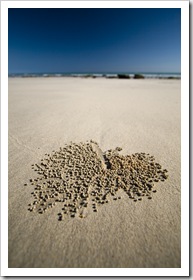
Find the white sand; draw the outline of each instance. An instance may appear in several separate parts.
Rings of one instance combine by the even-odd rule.
[[[68,78],[9,78],[9,267],[116,267],[181,267],[180,207],[181,209],[180,192],[180,88],[181,84],[179,80],[135,80]],[[75,218],[68,218],[60,223],[57,219],[57,213],[61,210],[61,205],[42,215],[28,211],[28,203],[33,201],[30,193],[34,190],[31,186],[23,186],[31,178],[35,178],[36,174],[31,168],[31,164],[38,163],[45,154],[57,149],[70,141],[78,142],[92,139],[97,141],[103,151],[119,146],[123,148],[122,154],[131,154],[137,152],[145,152],[155,156],[157,162],[169,171],[169,178],[164,182],[157,183],[157,192],[150,201],[146,199],[136,204],[122,192],[122,200],[113,201],[101,207],[97,213],[90,213],[85,219]]]

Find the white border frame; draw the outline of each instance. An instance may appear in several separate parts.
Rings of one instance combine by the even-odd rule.
[[[2,1],[1,4],[1,130],[1,196],[1,275],[4,276],[189,276],[189,198],[187,195],[189,192],[189,1],[183,1]],[[66,268],[8,268],[8,8],[75,8],[81,8],[181,8],[181,203],[182,207],[181,214],[181,268],[120,268],[75,268],[77,269]]]

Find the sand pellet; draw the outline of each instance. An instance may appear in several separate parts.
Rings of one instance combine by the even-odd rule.
[[[97,143],[93,141],[85,143],[71,143],[60,148],[59,151],[53,151],[52,154],[46,154],[45,158],[40,160],[40,163],[34,164],[39,177],[29,180],[31,185],[35,185],[35,191],[31,194],[35,197],[33,203],[36,207],[32,211],[43,214],[47,210],[51,210],[59,201],[62,205],[62,211],[58,219],[62,220],[65,215],[72,217],[86,217],[85,211],[87,211],[87,207],[93,209],[96,213],[98,208],[107,203],[111,197],[117,201],[116,193],[121,189],[127,194],[128,198],[132,199],[135,203],[144,199],[152,199],[152,195],[156,193],[155,186],[156,182],[167,180],[167,170],[162,168],[160,164],[156,163],[154,157],[144,153],[137,153],[125,156],[118,153],[123,149],[118,147],[113,150],[102,152]],[[122,198],[119,195],[118,199]]]

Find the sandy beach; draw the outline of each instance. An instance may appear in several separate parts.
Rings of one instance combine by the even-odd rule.
[[[177,268],[181,267],[181,160],[180,156],[181,146],[180,90],[181,80],[153,79],[136,80],[132,79],[128,80],[97,78],[80,78],[50,77],[48,78],[9,78],[8,104],[9,116],[8,124],[9,132],[9,237],[8,264],[9,268]],[[60,148],[72,141],[76,143],[85,142],[91,139],[99,144],[102,151],[106,151],[118,147],[122,148],[121,155],[130,155],[136,153],[146,153],[155,157],[156,162],[168,171],[168,178],[164,182],[160,181],[156,183],[155,188],[157,192],[153,194],[152,199],[147,199],[134,203],[122,189],[117,192],[122,198],[116,201],[112,199],[95,213],[89,210],[85,218],[76,217],[72,218],[67,216],[62,221],[58,221],[57,216],[61,209],[60,202],[52,209],[42,214],[28,211],[28,205],[34,201],[31,194],[34,190],[33,186],[29,184],[29,179],[37,177],[37,173],[32,169],[32,165],[38,163],[49,153]]]

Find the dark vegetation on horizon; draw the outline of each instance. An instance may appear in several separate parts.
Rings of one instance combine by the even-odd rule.
[[[145,77],[141,74],[135,74],[134,77],[134,79],[144,79]]]
[[[130,79],[130,76],[126,74],[117,74],[117,77],[120,79]]]

